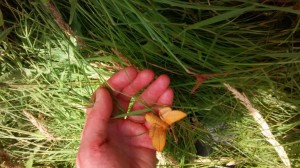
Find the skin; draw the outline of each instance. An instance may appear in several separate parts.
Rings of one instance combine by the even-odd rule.
[[[113,103],[112,98],[113,96],[117,102],[123,109],[127,110],[131,97],[135,95],[144,88],[143,92],[138,98],[144,102],[138,101],[134,102],[132,109],[133,111],[143,109],[145,104],[148,106],[160,106],[164,105],[171,106],[174,95],[172,90],[169,86],[170,81],[169,77],[165,75],[161,75],[155,79],[153,71],[149,70],[138,71],[137,68],[129,67],[114,74],[108,81],[108,83],[112,89],[112,94],[104,87],[100,87],[95,91],[94,96],[95,103],[94,103],[93,107],[87,109],[87,113],[86,122],[82,134],[81,142],[77,157],[76,164],[78,168],[117,168],[121,167],[124,168],[128,167],[133,168],[154,168],[156,164],[155,150],[149,137],[147,125],[144,116],[132,116],[127,119],[115,119],[111,118],[113,112],[118,112],[114,105],[117,103]]]

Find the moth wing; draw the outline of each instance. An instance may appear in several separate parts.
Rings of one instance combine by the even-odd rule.
[[[187,114],[181,111],[177,110],[172,110],[174,111],[167,109],[163,108],[158,112],[160,112],[160,116],[163,121],[170,125],[177,121],[178,121],[186,117],[187,115]]]
[[[163,107],[159,109],[159,114],[160,116],[164,116],[166,114],[171,112],[173,110],[169,107]]]
[[[145,118],[148,123],[152,126],[153,125],[161,125],[162,121],[163,122],[159,117],[152,113],[146,113]]]
[[[152,140],[152,144],[154,148],[158,151],[162,151],[164,148],[166,141],[166,128],[164,128],[164,121],[162,121],[159,117],[152,113],[147,113],[145,116],[146,121],[150,124],[149,135],[150,136]]]
[[[156,150],[160,152],[161,151],[164,149],[166,141],[166,130],[162,127],[158,125],[153,125],[151,127],[150,126],[149,135],[152,139],[152,144]]]

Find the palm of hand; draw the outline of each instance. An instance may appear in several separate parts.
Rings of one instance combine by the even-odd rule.
[[[148,133],[145,127],[141,124],[132,122],[131,120],[124,120],[119,119],[112,121],[109,125],[109,132],[108,137],[106,141],[102,147],[101,152],[104,156],[101,157],[108,157],[107,160],[113,159],[116,160],[122,159],[123,160],[118,162],[121,164],[114,167],[125,167],[127,166],[131,168],[138,167],[155,167],[156,160],[155,156],[155,152],[152,148],[151,144],[151,140],[148,136]],[[111,160],[109,164],[114,162]]]

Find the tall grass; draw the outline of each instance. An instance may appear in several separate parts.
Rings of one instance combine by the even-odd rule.
[[[175,159],[174,163],[183,166],[207,167],[217,165],[225,165],[231,161],[235,161],[237,167],[281,167],[283,164],[273,148],[262,135],[257,124],[242,105],[224,88],[223,83],[228,83],[248,95],[255,107],[259,109],[275,136],[284,147],[294,167],[299,166],[299,87],[300,80],[299,27],[299,10],[294,10],[295,3],[289,3],[266,1],[262,2],[246,1],[177,1],[173,0],[155,1],[130,1],[126,0],[110,1],[54,1],[65,22],[70,24],[72,30],[84,43],[79,45],[75,39],[64,33],[47,7],[41,2],[3,1],[1,8],[4,19],[1,36],[0,113],[0,149],[7,151],[13,161],[21,165],[34,166],[71,167],[73,164],[85,115],[82,109],[95,88],[117,70],[114,65],[123,66],[127,65],[123,58],[112,52],[111,48],[118,50],[136,67],[153,69],[157,74],[165,73],[171,77],[175,96],[174,108],[183,110],[188,113],[188,117],[174,127],[173,133],[168,134],[167,148],[163,153]],[[51,141],[34,126],[24,114],[24,110],[30,113],[49,130],[56,139]],[[195,77],[200,74],[218,74],[209,78],[191,95],[192,89],[196,83]],[[213,152],[207,157],[198,157],[195,144],[198,140]],[[210,162],[205,162],[202,158],[209,158]],[[178,139],[177,145],[173,135]]]

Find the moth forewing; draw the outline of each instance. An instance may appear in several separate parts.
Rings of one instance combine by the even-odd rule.
[[[164,118],[164,116],[172,111],[173,110],[169,107],[163,107],[159,109],[159,116],[162,118]]]
[[[163,115],[160,115],[161,119],[165,122],[170,125],[177,121],[178,121],[186,117],[187,115],[187,114],[181,111],[177,110],[173,110],[173,111],[166,112],[164,111]]]
[[[162,151],[164,149],[166,141],[166,129],[165,129],[162,127],[158,125],[154,125],[150,127],[149,134],[152,139],[152,144],[157,151]]]

